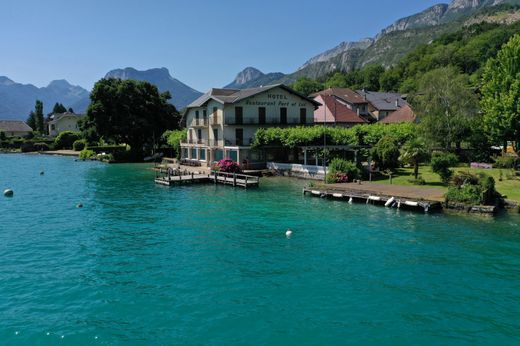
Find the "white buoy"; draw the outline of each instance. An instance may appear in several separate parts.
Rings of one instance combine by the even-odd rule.
[[[3,191],[5,197],[13,197],[14,193],[15,192],[11,189],[5,189],[4,192]]]
[[[290,238],[291,237],[293,232],[292,231],[290,228],[288,230],[287,228],[286,234],[285,232],[287,238]]]
[[[353,203],[353,197],[350,197],[348,203],[351,204]]]
[[[395,199],[396,198],[392,197],[385,203],[385,207],[390,207],[395,200]]]

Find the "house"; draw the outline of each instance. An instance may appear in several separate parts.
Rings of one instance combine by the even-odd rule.
[[[187,129],[187,140],[181,143],[181,159],[205,166],[210,166],[215,162],[225,158],[229,158],[249,168],[265,164],[262,153],[251,148],[252,140],[257,129],[272,126],[297,126],[313,124],[314,118],[314,111],[320,104],[314,100],[303,95],[282,84],[278,84],[248,89],[212,89],[187,106],[183,116]]]
[[[388,124],[393,123],[416,122],[417,118],[412,109],[407,103],[406,105],[391,113],[379,122]]]
[[[368,101],[363,97],[351,89],[347,88],[330,88],[326,89],[310,95],[310,96],[314,98],[318,96],[318,95],[333,96],[336,98],[341,100],[346,106],[348,108],[356,113],[361,116],[366,118],[369,116],[368,105]]]
[[[319,94],[313,98],[314,100],[322,104],[314,112],[314,124],[325,124],[342,127],[351,127],[355,125],[368,123],[369,122],[351,108],[349,106],[344,100],[335,96],[323,94]]]
[[[408,104],[401,94],[396,93],[384,92],[377,92],[362,90],[358,90],[357,93],[364,99],[368,102],[368,110],[371,115],[375,121],[381,121],[390,114],[407,105]]]
[[[68,112],[64,113],[52,114],[48,123],[48,131],[50,136],[56,136],[65,131],[79,131],[78,121],[83,117],[80,115]]]
[[[24,137],[30,134],[34,130],[23,121],[15,120],[0,120],[0,132],[2,132],[8,137]]]

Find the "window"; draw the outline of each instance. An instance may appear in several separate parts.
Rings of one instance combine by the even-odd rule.
[[[198,143],[201,144],[202,136],[202,130],[200,129],[197,130],[197,135]]]
[[[197,160],[197,150],[196,148],[192,148],[191,151],[191,159],[195,160],[196,158]]]
[[[206,118],[207,116],[207,111],[205,108],[203,111],[203,118]]]
[[[199,152],[199,160],[205,161],[206,159],[206,149],[200,149]]]
[[[235,107],[235,124],[239,124],[239,125],[243,123],[243,108],[241,107]]]
[[[280,109],[280,123],[283,124],[287,124],[287,108],[283,107],[281,108]]]
[[[197,119],[199,119],[199,113],[198,109],[195,113],[196,120]]]
[[[266,108],[264,107],[259,107],[258,112],[259,120],[259,124],[265,124],[266,122]]]
[[[236,129],[235,131],[236,145],[241,146],[243,145],[243,129]]]
[[[307,113],[307,109],[305,108],[300,108],[300,122],[301,124],[305,124],[306,122]]]
[[[217,146],[218,144],[218,138],[219,140],[218,135],[218,128],[214,128],[213,130],[214,144],[215,145]]]

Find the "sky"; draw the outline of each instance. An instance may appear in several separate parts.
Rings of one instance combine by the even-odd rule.
[[[353,41],[373,36],[398,19],[423,10],[443,0],[328,0],[324,1],[294,0],[220,0],[211,1],[186,0],[0,0],[0,76],[6,76],[17,82],[42,87],[56,79],[63,79],[90,90],[95,82],[112,69],[130,67],[141,70],[158,67],[167,67],[172,76],[200,91],[229,84],[241,70],[251,65],[265,72],[292,73],[310,58],[345,41]]]

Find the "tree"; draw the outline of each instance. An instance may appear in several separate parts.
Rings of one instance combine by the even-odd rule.
[[[300,77],[296,82],[292,84],[292,88],[296,91],[304,95],[308,95],[321,90],[324,86],[320,83],[307,77]]]
[[[98,137],[119,144],[130,144],[130,159],[138,161],[142,159],[148,149],[152,147],[155,139],[159,138],[166,130],[178,128],[179,122],[179,116],[174,106],[167,102],[171,97],[170,92],[159,93],[157,87],[145,81],[110,79],[102,79],[95,84],[90,97],[91,101],[87,111],[86,119],[81,123],[81,127],[87,138]]]
[[[64,104],[59,103],[55,103],[52,113],[55,114],[65,113],[68,110],[62,105]]]
[[[36,119],[35,112],[33,111],[31,111],[26,122],[33,130],[34,131],[38,130],[37,129],[36,123]]]
[[[454,172],[449,168],[455,166],[458,162],[457,156],[451,153],[435,152],[432,156],[431,162],[432,172],[439,174],[440,178],[444,183],[448,183],[450,179]]]
[[[362,88],[368,90],[376,91],[380,90],[380,85],[379,81],[381,76],[385,71],[384,67],[380,65],[368,65],[362,70],[363,80]]]
[[[44,123],[43,106],[43,102],[39,100],[37,100],[35,104],[35,109],[34,114],[35,112],[35,130],[41,132],[39,133],[44,133]]]
[[[422,161],[426,159],[428,155],[428,152],[424,143],[420,140],[416,139],[413,139],[405,143],[401,150],[401,154],[399,160],[406,164],[412,165],[414,169],[414,176],[416,181],[418,179],[419,171],[419,165]]]
[[[476,95],[469,87],[469,80],[467,76],[460,74],[456,68],[452,67],[443,67],[426,73],[419,81],[419,94],[412,99],[412,103],[419,117],[423,137],[433,145],[440,144],[445,150],[449,150],[453,143],[459,148],[462,141],[468,138],[471,134],[471,124],[478,111],[478,104]]]
[[[507,141],[514,141],[518,142],[520,139],[520,35],[514,35],[509,42],[502,47],[496,58],[489,59],[484,70],[482,84],[482,92],[481,105],[484,116],[484,129],[491,139],[504,145],[504,150],[507,150]]]
[[[70,113],[74,113],[74,111],[70,106],[67,111]]]
[[[373,159],[377,162],[381,170],[388,169],[392,170],[396,169],[399,165],[399,158],[400,154],[398,146],[397,141],[394,137],[390,136],[385,136],[376,143],[372,149],[372,155]]]
[[[343,88],[350,87],[349,83],[348,83],[346,75],[340,72],[335,72],[325,83],[325,87],[330,88],[336,87],[341,88]]]

